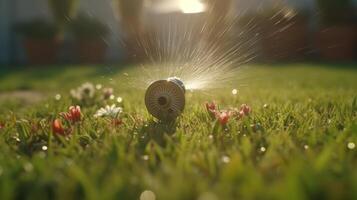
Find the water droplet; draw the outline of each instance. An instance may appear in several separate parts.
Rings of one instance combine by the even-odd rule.
[[[233,89],[232,92],[233,95],[237,95],[238,94],[238,90],[237,89]]]
[[[356,147],[355,143],[351,142],[350,141],[347,145],[348,149],[352,150],[355,149],[355,145]]]
[[[140,200],[155,200],[156,198],[156,197],[155,193],[149,190],[145,190],[145,191],[141,193],[140,198]]]
[[[55,96],[55,100],[59,101],[61,99],[61,95],[60,94],[56,94]]]
[[[260,150],[261,152],[265,152],[266,150],[266,148],[265,147],[261,147]]]
[[[97,91],[98,90],[102,89],[102,85],[101,84],[97,84],[96,87]]]
[[[144,155],[143,154],[142,159],[146,161],[149,160],[149,156],[148,155]]]
[[[21,142],[21,140],[17,137],[13,137],[13,139],[17,142]]]
[[[225,163],[229,163],[230,162],[230,158],[227,156],[223,156],[222,158],[222,162]]]

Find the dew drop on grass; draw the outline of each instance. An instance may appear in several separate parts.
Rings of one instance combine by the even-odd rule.
[[[265,152],[266,150],[266,148],[265,147],[261,147],[260,150],[261,152]]]
[[[225,163],[229,163],[230,162],[230,158],[227,156],[223,156],[222,158],[222,162]]]
[[[102,85],[101,84],[97,84],[96,87],[97,91],[98,90],[102,89]]]
[[[17,137],[13,137],[13,139],[17,142],[21,142],[21,140]]]
[[[347,148],[351,150],[355,149],[356,145],[354,144],[356,143],[350,142],[347,144]]]
[[[146,161],[149,160],[149,156],[148,155],[144,155],[143,154],[142,159]]]
[[[55,96],[55,100],[59,101],[61,99],[61,95],[60,94],[56,94]]]
[[[145,190],[145,191],[141,193],[140,198],[140,200],[155,200],[156,198],[156,197],[155,193],[149,190]]]

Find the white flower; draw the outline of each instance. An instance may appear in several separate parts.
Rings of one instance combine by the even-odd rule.
[[[82,95],[87,97],[91,98],[93,97],[95,92],[95,88],[93,84],[88,82],[86,83],[85,83],[79,88],[78,89]]]
[[[79,101],[90,98],[93,98],[95,94],[95,88],[93,84],[91,83],[84,83],[79,87],[70,91],[72,98],[79,100]]]
[[[100,108],[96,113],[94,116],[95,117],[110,117],[114,118],[118,116],[121,112],[122,114],[122,108],[120,107],[116,107],[116,105],[114,104],[110,106],[108,105],[104,108]]]

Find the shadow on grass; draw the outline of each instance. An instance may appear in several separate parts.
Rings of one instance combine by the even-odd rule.
[[[147,124],[149,125],[144,125],[141,130],[143,140],[140,141],[139,146],[140,151],[145,151],[145,149],[150,142],[154,142],[162,147],[164,147],[167,145],[167,141],[166,136],[172,136],[176,131],[177,126],[177,122],[176,121],[168,123],[152,121],[151,121]]]

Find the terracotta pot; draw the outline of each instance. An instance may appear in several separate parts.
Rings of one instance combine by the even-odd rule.
[[[24,42],[25,50],[27,55],[28,63],[32,65],[39,65],[54,64],[56,61],[58,51],[59,47],[59,40],[55,38],[51,39],[34,39],[27,38]]]
[[[94,63],[92,64],[104,62],[105,55],[107,46],[105,42],[101,39],[92,39],[90,40],[79,40],[77,45],[79,61],[83,63]]]
[[[316,43],[317,49],[319,50],[320,54],[323,59],[332,60],[351,60],[354,58],[356,45],[357,40],[356,27],[352,25],[351,26],[345,25],[347,26],[333,26],[321,29],[317,34]]]
[[[306,20],[297,20],[295,21],[290,21],[286,22],[274,23],[270,22],[265,24],[262,35],[262,44],[263,54],[265,59],[270,61],[293,60],[300,60],[304,58],[308,48],[308,26]]]

